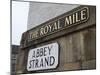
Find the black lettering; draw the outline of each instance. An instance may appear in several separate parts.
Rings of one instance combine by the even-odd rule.
[[[52,48],[52,44],[50,48],[48,45],[49,54],[49,56]]]
[[[55,62],[55,58],[52,56],[50,56],[50,66],[52,66]]]
[[[32,60],[32,67],[34,67],[34,64],[35,60]]]
[[[36,56],[37,57],[39,57],[39,49],[37,49]]]
[[[40,57],[43,56],[43,48],[40,48]]]
[[[33,61],[29,61],[29,66],[30,64],[29,68],[31,68],[32,64],[30,63]]]
[[[34,67],[34,61],[36,60],[33,60],[29,61],[30,66],[28,67],[30,68]]]
[[[43,67],[43,58],[41,58],[40,61],[40,67]]]
[[[44,56],[46,56],[46,51],[47,47],[44,47]]]
[[[35,68],[39,67],[38,66],[38,62],[39,62],[37,58],[35,61]]]
[[[32,59],[34,57],[35,59],[35,51],[33,51]]]
[[[45,59],[45,67],[47,65],[48,67],[49,63],[49,57],[48,57],[46,58]]]

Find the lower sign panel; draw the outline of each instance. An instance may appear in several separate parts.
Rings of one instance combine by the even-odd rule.
[[[47,69],[53,69],[57,67],[58,63],[58,43],[53,43],[51,44],[50,44],[43,46],[33,49],[29,50],[28,57],[27,66],[27,70],[30,71],[42,70]]]

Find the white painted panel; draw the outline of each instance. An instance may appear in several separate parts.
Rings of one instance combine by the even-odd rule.
[[[41,70],[48,69],[52,69],[57,67],[58,63],[58,50],[59,52],[58,48],[58,44],[57,43],[54,43],[50,44],[43,46],[33,49],[30,50],[28,54],[27,68],[28,71]]]

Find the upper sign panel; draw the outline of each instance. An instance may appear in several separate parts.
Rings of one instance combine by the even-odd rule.
[[[59,17],[59,18],[45,24],[37,28],[30,30],[29,32],[27,41],[29,42],[33,40],[37,39],[50,34],[57,32],[71,26],[79,24],[84,22],[88,20],[89,16],[89,8],[88,7],[85,7],[81,8],[69,14],[65,14],[64,16]]]

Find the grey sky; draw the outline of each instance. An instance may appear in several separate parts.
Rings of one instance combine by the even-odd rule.
[[[12,44],[14,44],[19,45],[20,43],[22,33],[26,31],[27,29],[27,20],[29,7],[29,3],[28,2],[24,2],[12,1]]]
[[[51,19],[60,15],[73,9],[79,6],[80,5],[74,4],[70,4],[56,3],[52,3],[38,2],[30,2],[30,5],[28,17],[28,21],[27,28],[30,29],[45,22]]]

